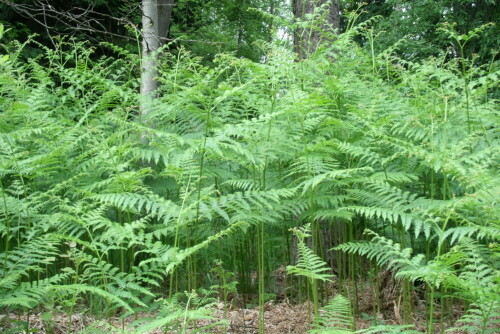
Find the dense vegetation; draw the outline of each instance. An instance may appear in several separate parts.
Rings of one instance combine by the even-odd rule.
[[[185,333],[198,319],[211,317],[215,300],[222,301],[226,310],[231,299],[245,307],[258,304],[260,312],[259,332],[264,332],[264,304],[270,300],[310,301],[314,319],[310,333],[355,333],[361,285],[373,292],[372,327],[362,333],[412,333],[415,314],[425,312],[428,333],[461,330],[467,333],[494,333],[500,316],[500,223],[498,165],[499,161],[498,60],[470,55],[468,47],[497,27],[481,25],[464,34],[451,25],[441,25],[439,33],[457,52],[426,52],[417,59],[406,57],[400,43],[382,49],[376,29],[382,19],[374,16],[362,23],[357,12],[344,17],[344,33],[298,62],[288,43],[272,42],[265,36],[244,53],[217,53],[211,61],[179,46],[161,54],[159,95],[147,116],[141,115],[139,87],[140,57],[129,49],[104,42],[98,55],[91,44],[62,38],[54,49],[31,40],[22,43],[6,38],[0,25],[0,314],[0,326],[7,334],[28,331],[30,313],[41,312],[48,333],[59,315],[67,314],[68,333],[72,332],[72,315],[78,312],[105,319],[112,316],[134,317],[138,320],[120,328],[105,321],[85,332],[145,333],[157,329]],[[392,326],[376,319],[388,307],[386,298],[400,325]],[[222,332],[227,325],[222,321],[197,329],[203,333]],[[285,286],[278,286],[276,272],[287,267]],[[28,46],[37,49],[38,56],[29,58],[22,51]],[[385,297],[387,284],[392,284],[392,293]]]

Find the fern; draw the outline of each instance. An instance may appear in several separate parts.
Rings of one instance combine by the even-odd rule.
[[[321,48],[309,58],[296,63],[289,49],[266,44],[260,46],[267,52],[265,62],[255,63],[230,55],[218,55],[209,65],[182,49],[164,54],[160,63],[160,91],[146,122],[140,119],[136,56],[124,49],[109,45],[117,58],[96,57],[89,45],[62,39],[57,49],[41,48],[39,57],[24,61],[19,57],[22,45],[6,57],[0,54],[0,229],[1,242],[0,295],[2,311],[33,309],[53,300],[69,306],[78,296],[81,305],[101,314],[118,309],[151,311],[151,300],[162,296],[166,286],[170,294],[206,284],[210,259],[219,258],[232,266],[243,291],[253,293],[253,273],[258,266],[261,297],[269,274],[290,256],[292,246],[285,230],[302,222],[313,222],[314,234],[306,228],[292,230],[299,243],[297,263],[288,267],[289,273],[305,278],[318,310],[317,281],[327,282],[332,279],[325,261],[306,245],[312,233],[316,250],[333,248],[353,255],[338,254],[334,264],[341,280],[366,278],[363,256],[395,272],[403,281],[424,280],[431,290],[444,286],[448,294],[472,304],[462,323],[467,331],[486,331],[495,326],[498,289],[498,161],[498,103],[491,91],[499,74],[493,63],[489,68],[472,66],[465,77],[457,62],[431,59],[416,63],[392,55],[399,44],[379,54],[369,55],[354,42],[355,34],[374,33],[376,17],[341,34],[330,48]],[[178,306],[165,308],[158,317],[137,323],[130,331],[175,326],[197,313]],[[412,332],[412,328],[384,326],[367,329],[365,333]],[[403,303],[411,304],[410,285],[404,284]],[[337,299],[330,310],[348,308]],[[348,318],[347,312],[342,319],[327,314],[337,325]],[[304,28],[313,22],[299,22]]]
[[[348,333],[352,333],[353,319],[350,302],[346,298],[341,295],[337,295],[325,306],[321,309],[320,315],[314,324],[314,329],[308,331],[308,333],[314,334],[339,333],[337,334]]]
[[[324,307],[322,309],[319,316],[314,324],[314,328],[308,331],[308,333],[315,334],[352,334],[356,333],[363,334],[373,334],[377,333],[384,334],[388,334],[392,333],[397,334],[414,334],[421,333],[413,329],[413,325],[378,325],[356,331],[353,330],[354,319],[351,310],[351,306],[349,301],[341,295],[337,295]]]
[[[308,247],[305,242],[306,238],[310,237],[310,232],[311,228],[310,224],[308,224],[301,228],[295,228],[291,230],[297,239],[297,264],[294,266],[287,266],[286,268],[288,273],[306,277],[310,287],[313,299],[314,314],[316,319],[319,317],[319,306],[317,286],[317,280],[326,281],[331,281],[333,275],[329,274],[329,269],[326,263]]]
[[[407,278],[413,281],[417,280],[422,280],[431,285],[439,286],[444,282],[449,285],[455,274],[454,266],[460,262],[460,256],[452,253],[447,254],[437,257],[433,260],[426,263],[425,258],[422,254],[412,256],[412,249],[408,248],[402,250],[400,245],[367,229],[366,233],[373,236],[371,242],[360,243],[360,242],[345,243],[334,248],[334,250],[340,250],[365,256],[370,260],[374,259],[381,266],[388,266],[396,271],[396,277],[402,277]]]
[[[12,308],[20,308],[31,309],[45,302],[53,297],[53,293],[51,290],[56,286],[68,280],[73,273],[70,269],[66,273],[58,274],[45,279],[31,282],[24,282],[20,283],[13,277],[8,276],[0,281],[2,285],[1,291],[2,295],[2,299],[0,302],[0,306]],[[10,283],[14,283],[17,286],[14,288],[6,289]]]
[[[160,306],[158,317],[155,319],[143,319],[136,321],[131,324],[130,333],[142,333],[149,332],[155,329],[162,328],[176,330],[180,333],[184,333],[188,332],[188,324],[200,320],[216,320],[210,315],[210,305],[197,305],[197,299],[200,299],[199,295],[194,292],[189,293],[185,292],[187,299],[186,305],[180,305],[177,301],[171,300],[159,300]],[[222,325],[224,321],[211,321],[211,324],[202,326],[193,330],[189,330],[190,333],[206,332],[206,330],[216,326]],[[194,306],[198,306],[198,308],[191,308]]]
[[[500,305],[497,301],[493,303],[484,305],[484,304],[479,307],[475,304],[472,304],[470,309],[458,320],[458,325],[446,330],[446,332],[463,331],[470,333],[479,333],[483,334],[496,333],[500,322],[498,319],[500,315]]]
[[[360,330],[355,332],[355,333],[364,334],[374,334],[378,333],[383,334],[414,334],[421,333],[421,332],[414,329],[413,330],[414,325],[381,325],[377,326],[373,326],[367,329]]]
[[[294,266],[287,266],[288,273],[307,277],[311,282],[316,280],[329,281],[334,277],[326,272],[330,271],[327,264],[308,247],[305,242],[305,238],[310,237],[310,226],[309,224],[300,229],[292,229],[292,231],[298,240],[297,251],[297,264]]]
[[[104,298],[113,302],[127,310],[132,312],[132,308],[121,298],[100,288],[82,284],[72,284],[68,285],[54,285],[50,287],[50,290],[57,292],[63,292],[70,293],[74,295],[81,293],[90,293]]]

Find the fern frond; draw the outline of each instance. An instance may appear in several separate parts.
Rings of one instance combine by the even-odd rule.
[[[308,331],[308,333],[315,334],[345,334],[352,333],[353,325],[353,318],[351,310],[351,306],[349,300],[339,294],[333,298],[328,304],[321,309],[320,316],[316,320],[312,329]]]
[[[359,334],[414,334],[422,333],[416,330],[415,330],[413,325],[379,325],[377,326],[373,326],[367,329],[365,329],[359,330],[354,333]]]
[[[330,281],[334,276],[328,273],[330,269],[324,260],[314,253],[314,251],[307,246],[304,239],[309,236],[310,228],[309,224],[301,229],[292,229],[292,231],[298,239],[298,247],[297,262],[295,266],[287,266],[286,268],[288,273],[307,277],[310,281],[315,280]]]
[[[181,250],[172,254],[172,258],[170,263],[166,266],[165,271],[166,273],[170,273],[180,264],[186,259],[193,254],[206,247],[211,243],[233,233],[240,228],[244,228],[249,224],[245,222],[238,222],[233,224],[228,228],[214,235],[207,238],[207,239],[200,243],[187,249]]]
[[[122,299],[100,288],[82,284],[71,284],[69,285],[54,285],[49,287],[49,289],[58,292],[62,292],[74,294],[85,293],[90,293],[104,298],[113,302],[127,310],[132,312],[132,308]]]
[[[462,331],[473,334],[493,334],[498,332],[498,327],[500,324],[500,304],[497,300],[497,302],[485,305],[481,305],[481,307],[475,304],[458,320],[457,325],[447,329],[446,332],[454,333],[456,331]]]
[[[356,176],[363,175],[372,171],[371,167],[362,167],[358,168],[354,168],[334,170],[329,172],[317,175],[303,182],[300,186],[302,189],[302,194],[305,194],[308,190],[316,188],[320,183],[327,181],[338,180],[352,178]]]

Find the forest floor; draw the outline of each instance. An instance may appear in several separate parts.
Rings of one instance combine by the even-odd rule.
[[[265,306],[265,321],[267,334],[305,334],[310,327],[310,317],[307,304],[293,305],[287,302],[276,303],[268,302]],[[229,326],[225,329],[221,326],[200,333],[242,334],[258,334],[258,307],[250,309],[241,308],[228,311],[227,318]],[[110,323],[117,331],[121,328],[125,328],[122,333],[128,333],[127,326],[138,318],[131,317],[122,322],[119,317],[113,317],[102,320],[97,320],[91,316],[79,313],[75,313],[72,317],[72,334],[87,329],[86,333],[110,333]],[[49,321],[43,319],[43,313],[29,315],[29,323],[30,333],[51,334],[68,334],[69,315],[61,314]],[[0,315],[0,333],[9,333],[9,328],[19,321],[28,321],[26,316],[20,317],[14,314]],[[388,310],[383,314],[379,314],[378,324],[401,324],[397,317]],[[212,315],[215,319],[211,320],[198,320],[197,324],[198,328],[223,319],[225,314],[223,310],[215,309]],[[376,323],[374,318],[366,315],[355,320],[357,329],[367,328]],[[414,316],[415,329],[424,333],[426,321],[417,310]],[[164,330],[157,330],[149,333],[164,334]],[[143,314],[144,317],[151,317],[151,314]],[[188,329],[185,333],[190,333],[193,329]],[[439,325],[435,330],[439,334]],[[92,326],[96,330],[89,330]],[[10,333],[23,333],[14,331]],[[445,324],[444,328],[450,328]]]
[[[265,304],[265,334],[305,334],[310,327],[311,317],[310,307],[308,303],[294,304],[285,299],[278,302],[270,301]],[[359,286],[358,312],[361,316],[356,319],[356,329],[364,329],[376,324],[384,324],[391,325],[402,324],[401,312],[398,307],[397,297],[391,303],[389,296],[383,296],[383,300],[388,301],[384,303],[380,313],[374,316],[373,307],[374,300],[368,285]],[[75,313],[72,317],[72,328],[71,333],[77,333],[83,331],[87,333],[129,333],[127,329],[131,323],[141,318],[155,318],[155,314],[143,314],[131,316],[123,320],[119,317],[112,317],[100,320],[87,314]],[[240,334],[258,334],[258,306],[252,308],[228,307],[227,314],[227,325],[214,327],[201,333]],[[44,312],[29,314],[29,333],[52,334],[68,334],[69,315],[61,313],[49,320],[44,319]],[[21,316],[14,314],[0,314],[0,333],[22,333],[22,331],[9,331],[16,323],[25,325],[28,320],[26,315]],[[194,328],[199,328],[225,319],[224,303],[215,303],[211,313],[212,319],[206,319],[198,320],[195,327],[192,323],[186,333],[192,332]],[[425,306],[421,301],[413,307],[413,322],[416,330],[425,333],[427,321],[425,317]],[[453,308],[452,320],[454,321],[462,315],[463,311],[461,307]],[[435,311],[436,333],[440,332],[439,322],[440,312]],[[160,334],[165,334],[164,330],[157,330],[149,333]],[[445,329],[451,327],[451,323],[447,321],[443,323]],[[181,331],[170,331],[166,333],[181,333]],[[461,332],[455,331],[446,333],[457,334]]]
[[[384,271],[379,273],[378,281],[382,282],[377,297],[369,281],[356,282],[357,306],[356,330],[364,329],[374,325],[394,325],[403,324],[403,319],[400,286],[390,271]],[[312,308],[310,303],[290,302],[283,293],[286,289],[286,271],[284,266],[272,273],[274,281],[275,300],[268,301],[265,305],[265,334],[304,334],[311,328],[312,316]],[[211,319],[202,319],[190,324],[185,333],[191,333],[194,329],[209,325],[227,319],[226,326],[219,325],[197,333],[238,334],[258,334],[259,306],[253,306],[242,300],[251,300],[256,304],[256,295],[252,296],[238,296],[228,303],[226,313],[224,302],[216,302],[210,310]],[[11,314],[0,314],[0,333],[23,333],[23,331],[12,331],[12,327],[29,324],[29,333],[50,334],[68,334],[69,316],[63,313],[59,313],[49,319],[44,318],[45,310],[38,313],[34,312],[29,315],[29,321],[27,315]],[[142,318],[156,319],[159,315],[147,313],[137,314],[124,319],[118,316],[101,319],[91,315],[76,312],[72,315],[71,328],[71,333],[119,333],[128,334],[132,323]],[[423,287],[418,287],[412,293],[412,300],[416,303],[412,305],[412,322],[416,330],[425,333],[427,324],[426,308],[422,293]],[[463,306],[455,305],[445,318],[443,325],[444,329],[451,328],[453,323],[463,315]],[[436,301],[434,316],[435,325],[435,333],[440,333],[440,308]],[[327,289],[335,296],[338,292],[338,282],[334,281],[328,284]],[[355,291],[352,282],[343,281],[342,285],[344,292]],[[159,329],[147,333],[156,334],[166,334],[164,330]],[[460,334],[465,332],[447,330],[447,334]],[[184,333],[180,330],[166,332],[169,334]],[[377,314],[375,310],[377,303],[381,311]]]

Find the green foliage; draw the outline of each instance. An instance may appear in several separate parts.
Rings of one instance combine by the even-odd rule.
[[[289,274],[293,274],[299,276],[303,276],[307,278],[308,285],[310,289],[313,301],[314,316],[316,320],[319,318],[319,307],[318,290],[317,281],[332,281],[333,275],[329,274],[330,269],[325,261],[322,260],[319,256],[315,254],[313,250],[306,245],[305,239],[310,237],[311,228],[310,223],[301,228],[295,228],[291,229],[296,239],[297,237],[297,262],[295,266],[287,266],[286,269]]]
[[[367,334],[374,334],[378,333],[383,334],[412,334],[421,333],[421,332],[414,330],[412,325],[381,325],[377,326],[373,326],[367,329],[357,331],[354,333]]]
[[[460,331],[464,331],[470,333],[480,333],[484,334],[495,333],[497,330],[499,321],[498,320],[499,314],[500,316],[498,301],[497,303],[479,307],[473,303],[471,310],[470,308],[459,320],[457,326],[447,329],[447,332]]]
[[[305,238],[310,237],[310,223],[304,227],[291,229],[298,241],[297,248],[297,264],[293,266],[287,266],[287,272],[295,275],[307,277],[311,282],[316,280],[329,281],[334,277],[328,273],[329,269],[326,262],[324,261],[317,255],[306,245]]]
[[[314,328],[307,333],[317,334],[336,333],[340,334],[345,333],[352,333],[353,318],[350,303],[346,298],[339,294],[332,299],[320,312],[320,317],[315,321]]]
[[[171,301],[160,300],[161,305],[159,309],[159,316],[155,319],[144,318],[134,322],[130,331],[132,333],[147,333],[159,328],[163,328],[166,330],[175,330],[179,333],[187,333],[187,329],[190,322],[202,319],[214,319],[209,315],[210,307],[206,305],[200,304],[202,298],[194,291],[190,293],[185,293],[188,299],[185,306]],[[201,327],[189,332],[202,332],[215,326],[222,324],[222,321]]]
[[[288,262],[293,253],[293,243],[286,231],[292,226],[297,243],[297,263],[287,267],[289,273],[306,278],[317,311],[320,301],[318,282],[330,282],[329,266],[333,263],[339,280],[364,278],[362,255],[393,271],[406,282],[424,281],[431,291],[428,297],[433,302],[435,289],[444,288],[448,294],[471,305],[461,324],[469,331],[486,331],[495,324],[498,307],[499,178],[497,74],[495,67],[475,66],[463,56],[459,61],[433,58],[414,63],[394,55],[394,49],[378,54],[366,54],[353,40],[356,34],[373,25],[374,20],[337,37],[334,44],[298,62],[285,47],[262,43],[265,62],[258,63],[221,53],[207,66],[188,51],[166,53],[160,62],[159,95],[147,117],[140,116],[137,74],[139,59],[121,48],[111,47],[117,58],[96,57],[89,45],[63,39],[56,49],[45,48],[39,58],[23,61],[19,56],[20,48],[2,48],[0,67],[0,228],[1,243],[0,297],[2,311],[34,309],[55,303],[71,314],[80,305],[105,316],[121,312],[161,311],[157,318],[146,319],[129,330],[147,331],[162,327],[185,330],[189,321],[207,315],[190,308],[197,297],[189,293],[188,302],[173,303],[176,291],[192,291],[209,284],[212,259],[219,258],[238,279],[240,292],[255,293],[254,273],[259,272],[259,293],[262,297],[271,272]],[[346,325],[352,309],[339,296],[326,310],[321,324]],[[406,327],[383,326],[370,329],[365,333],[413,331]],[[335,262],[326,263],[328,249],[335,246]],[[224,299],[233,287],[222,281]],[[429,302],[430,328],[435,303]],[[162,305],[150,303],[162,297]]]
[[[212,60],[217,53],[232,52],[238,57],[243,57],[257,61],[263,56],[263,51],[257,45],[259,41],[270,40],[274,34],[273,30],[273,15],[279,15],[288,6],[283,0],[274,0],[268,3],[256,0],[224,0],[218,1],[178,0],[173,11],[173,22],[170,35],[174,38],[196,41],[187,45],[188,49],[196,55]],[[272,7],[271,13],[268,13],[270,3]]]
[[[499,31],[499,10],[495,1],[489,0],[472,1],[468,0],[449,0],[435,1],[419,0],[413,1],[393,0],[385,1],[372,0],[366,1],[360,19],[362,21],[375,16],[381,16],[377,23],[377,31],[382,32],[377,36],[375,47],[377,51],[381,52],[397,44],[396,51],[403,59],[415,61],[424,59],[429,56],[435,56],[446,48],[448,35],[438,28],[443,24],[455,24],[459,35],[463,35],[486,24],[493,23],[494,25],[481,34],[479,38],[471,43],[470,47],[467,51],[467,57],[477,54],[481,64],[489,63],[498,51],[499,46],[497,36]],[[355,1],[345,1],[345,10],[351,10],[357,7],[359,2]],[[365,39],[365,43],[369,40]]]
[[[355,331],[353,329],[353,324],[354,320],[352,315],[350,302],[346,298],[339,294],[333,298],[326,306],[322,308],[320,315],[314,324],[314,328],[308,331],[308,333],[315,334],[352,334],[356,333],[363,334],[373,334],[377,333],[384,334],[396,333],[409,334],[421,333],[413,329],[412,330],[413,325],[384,325],[372,326],[366,329]]]
[[[131,311],[138,308],[149,309],[143,298],[153,298],[168,274],[196,252],[246,226],[240,219],[253,217],[235,213],[226,228],[200,236],[196,243],[179,245],[172,241],[193,221],[220,214],[229,217],[225,210],[251,211],[253,206],[268,208],[267,202],[293,195],[294,190],[273,191],[268,193],[250,192],[217,198],[212,187],[206,187],[197,199],[193,194],[193,182],[188,182],[183,197],[173,196],[169,198],[155,192],[147,183],[147,178],[159,173],[157,169],[141,165],[145,159],[137,158],[133,151],[142,149],[136,124],[128,124],[126,120],[133,117],[133,106],[138,100],[136,83],[129,75],[136,63],[127,68],[122,60],[101,59],[95,62],[91,58],[92,50],[83,45],[62,42],[57,51],[47,49],[45,58],[23,64],[13,56],[4,62],[1,82],[2,104],[0,147],[1,183],[1,207],[2,265],[0,282],[1,306],[5,308],[32,308],[66,299],[76,301],[78,295],[95,311],[111,312],[119,308]],[[184,185],[184,170],[177,170],[164,177]],[[169,155],[167,170],[171,171],[176,157]],[[67,304],[71,313],[75,302]],[[13,86],[8,82],[15,79],[17,84]],[[187,178],[195,178],[196,172]]]

